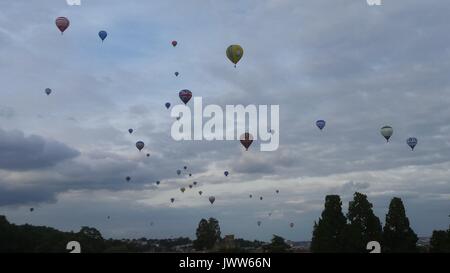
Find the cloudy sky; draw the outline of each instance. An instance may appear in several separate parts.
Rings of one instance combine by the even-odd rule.
[[[385,0],[382,6],[369,7],[364,0],[229,0],[152,1],[82,0],[82,6],[68,6],[64,0],[0,1],[0,213],[16,224],[29,223],[76,231],[86,225],[98,228],[105,237],[121,238],[194,236],[200,218],[215,217],[220,221],[222,233],[250,239],[269,240],[274,233],[292,240],[310,240],[313,223],[320,215],[326,194],[341,194],[345,212],[355,190],[367,194],[383,224],[390,199],[395,196],[403,198],[412,227],[419,236],[427,236],[435,229],[448,228],[450,209],[450,45],[449,26],[450,2],[446,0]],[[246,152],[238,141],[174,141],[169,132],[174,121],[164,103],[180,104],[177,92],[188,88],[206,104],[280,105],[280,148],[273,152],[261,152],[257,142]],[[246,53],[235,69],[224,52],[230,44],[241,44]],[[58,16],[67,16],[72,23],[62,36],[53,23]],[[378,131],[385,124],[395,129],[388,145]],[[420,142],[413,153],[406,144],[406,138],[416,136]],[[104,28],[110,34],[103,45],[96,33]],[[314,126],[317,119],[325,119],[328,125],[322,132]],[[134,146],[138,139],[147,143],[142,154]],[[195,180],[199,185],[181,194],[179,187],[188,187]],[[175,174],[186,165],[193,176]],[[210,195],[217,197],[213,206],[207,201]],[[49,97],[43,91],[48,87],[54,91]],[[176,49],[169,43],[178,40]],[[132,136],[126,131],[134,127]],[[133,178],[128,184],[125,176]]]

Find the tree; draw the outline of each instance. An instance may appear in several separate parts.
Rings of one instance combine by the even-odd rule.
[[[221,238],[220,235],[221,235],[220,228],[219,224],[217,220],[213,218],[209,218],[209,220],[203,219],[200,220],[196,233],[197,239],[193,243],[193,247],[197,250],[211,250],[217,242],[219,242]]]
[[[264,248],[266,252],[275,253],[285,253],[289,251],[290,247],[286,242],[285,244],[285,239],[282,237],[275,235],[274,234],[270,244],[264,247]]]
[[[437,230],[434,231],[430,240],[430,252],[435,253],[450,253],[450,228],[446,231],[441,230],[437,231]]]
[[[418,237],[410,227],[409,219],[406,216],[405,209],[402,201],[399,197],[394,197],[390,202],[388,214],[386,216],[386,220],[383,232],[382,246],[383,252],[416,252],[417,250],[416,244],[418,240]]]
[[[349,223],[346,228],[344,237],[345,249],[346,252],[367,252],[366,247],[367,243],[371,241],[376,241],[381,242],[382,236],[382,227],[379,218],[374,214],[372,209],[373,205],[367,200],[367,196],[355,191],[353,201],[349,201],[349,207],[347,217]]]
[[[342,212],[342,203],[338,195],[328,195],[325,199],[325,207],[319,219],[318,223],[314,223],[313,237],[311,243],[311,252],[339,252],[343,251],[343,236],[346,225],[346,219]]]

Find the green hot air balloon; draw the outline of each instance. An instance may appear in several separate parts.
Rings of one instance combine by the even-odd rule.
[[[240,45],[231,45],[227,48],[226,53],[226,54],[228,58],[235,66],[236,68],[236,64],[239,62],[242,57],[244,52],[243,49]]]
[[[389,140],[393,133],[393,128],[390,126],[383,126],[380,130],[381,135],[385,138],[388,143],[389,141]]]

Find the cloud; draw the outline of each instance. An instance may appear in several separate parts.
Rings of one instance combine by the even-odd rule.
[[[79,155],[79,152],[60,142],[52,140],[48,140],[40,136],[35,135],[25,136],[23,132],[17,131],[10,131],[10,132],[0,129],[0,168],[4,170],[28,170],[51,167],[65,160],[72,159]]]

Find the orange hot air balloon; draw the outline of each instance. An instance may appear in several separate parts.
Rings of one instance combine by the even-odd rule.
[[[245,147],[246,150],[246,152],[252,143],[253,141],[253,136],[249,133],[245,133],[241,135],[240,140],[241,144]]]
[[[62,35],[66,29],[70,26],[70,21],[65,17],[58,17],[55,21],[55,23],[58,28],[61,32]]]

